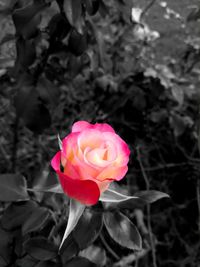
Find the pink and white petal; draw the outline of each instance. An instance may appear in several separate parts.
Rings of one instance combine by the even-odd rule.
[[[92,124],[88,123],[90,122],[84,121],[77,121],[79,122],[75,122],[72,127],[72,132],[81,132],[87,129],[88,129],[92,128]]]
[[[112,181],[110,180],[106,180],[101,182],[99,181],[95,182],[97,183],[100,190],[100,193],[102,193],[108,189],[110,184]]]
[[[66,159],[72,160],[74,156],[74,155],[77,151],[78,148],[77,143],[78,138],[79,134],[80,133],[70,133],[69,135],[65,137],[62,141],[62,157],[66,157]]]
[[[111,132],[115,133],[114,129],[108,124],[106,123],[100,123],[92,124],[86,121],[77,121],[79,122],[75,122],[72,127],[72,132],[81,132],[87,129],[95,129],[100,131],[101,132]]]
[[[63,167],[64,168],[66,164],[67,160],[66,156],[61,150],[61,163]]]
[[[117,167],[113,167],[109,166],[109,167],[103,170],[96,178],[96,179],[100,181],[109,180],[114,180],[118,181],[122,179],[126,174],[128,170],[128,167],[127,166]]]
[[[86,205],[93,205],[97,203],[99,199],[100,195],[100,191],[98,186],[94,181],[90,180],[83,180],[85,181],[70,178],[69,176],[61,172],[60,169],[61,152],[59,150],[53,158],[51,162],[51,165],[58,175],[60,182],[64,192],[70,197],[73,198]]]
[[[79,179],[79,175],[78,174],[71,164],[70,163],[69,161],[66,161],[67,163],[64,168],[64,172],[66,175],[75,179]],[[51,165],[53,169],[57,172],[59,171],[60,173],[60,165],[62,156],[62,152],[60,151],[56,153],[56,154],[51,161]]]
[[[88,206],[96,204],[98,202],[100,195],[100,191],[98,186],[94,181],[88,180],[79,180],[73,179],[64,174],[59,171],[57,171],[57,173],[59,177],[60,182],[64,192],[71,198],[72,198],[82,203],[83,204],[88,205]]]
[[[106,156],[107,161],[111,162],[116,160],[118,155],[118,150],[115,143],[114,143],[110,140],[106,140],[105,143],[105,145],[107,149],[107,156],[106,154],[107,158]]]
[[[101,132],[110,132],[115,133],[114,129],[108,124],[106,123],[98,123],[94,124],[92,128],[100,131]]]
[[[77,157],[75,157],[73,163],[73,167],[76,171],[78,174],[80,178],[78,179],[86,180],[88,179],[95,180],[95,178],[99,173],[99,169],[95,168],[95,167],[90,165],[86,162],[82,160],[81,160]]]
[[[107,155],[107,149],[100,148],[96,148],[88,151],[86,149],[84,155],[84,160],[90,165],[99,169],[107,167],[111,163],[108,161],[103,159],[105,155],[106,153]]]
[[[60,171],[60,167],[61,157],[61,151],[57,152],[51,161],[51,165],[54,170],[56,171]]]
[[[80,179],[78,180],[82,179],[80,177],[79,171],[78,173],[77,170],[69,160],[67,161],[66,162],[64,169],[64,174],[74,179]]]
[[[101,132],[97,130],[93,129],[87,129],[80,133],[78,137],[78,146],[84,153],[84,150],[88,147],[92,149],[102,147],[102,144],[104,144],[105,140]]]
[[[128,163],[129,159],[130,151],[128,146],[121,138],[121,137],[116,134],[111,133],[109,132],[105,132],[107,133],[103,133],[105,140],[107,140],[111,142],[112,143],[114,143],[117,150],[117,154],[118,156],[116,160],[117,160],[117,164],[121,165],[119,166],[126,165]]]

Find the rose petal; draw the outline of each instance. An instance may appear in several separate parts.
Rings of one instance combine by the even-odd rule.
[[[60,170],[60,166],[61,156],[61,151],[57,152],[56,154],[51,161],[51,165],[52,167],[55,171]]]
[[[116,146],[117,145],[109,140],[106,140],[105,144],[107,149],[107,161],[113,162],[112,161],[116,160],[117,156],[117,151],[118,153]]]
[[[107,150],[105,149],[100,148],[96,148],[96,149],[91,150],[86,153],[84,153],[84,160],[89,164],[94,167],[99,168],[99,167],[102,168],[106,167],[111,164],[110,163],[109,161],[103,159],[105,154],[107,153]]]
[[[109,125],[105,123],[97,123],[93,125],[93,128],[102,132],[110,132],[115,133],[114,129]]]
[[[79,122],[75,122],[72,127],[72,132],[82,132],[83,130],[90,129],[92,125],[93,124],[91,124],[86,121],[77,121]]]
[[[79,179],[80,181],[80,177],[81,177],[78,171],[77,170],[70,161],[67,161],[64,167],[64,174],[74,179]]]
[[[110,166],[108,167],[101,172],[96,178],[96,179],[100,181],[111,180],[115,180],[119,181],[120,180],[124,177],[128,170],[128,167],[127,166],[117,167],[119,168],[115,167],[112,167]]]
[[[84,151],[88,146],[91,149],[99,148],[102,147],[103,149],[102,145],[103,145],[105,141],[101,132],[97,130],[93,129],[89,129],[85,130],[79,134],[77,142],[78,142],[78,148],[80,148],[84,153]]]
[[[101,182],[99,181],[97,181],[97,183],[99,187],[101,193],[102,193],[108,189],[110,184],[112,181],[110,180],[106,180]]]
[[[53,158],[51,162],[51,165],[57,173],[58,174],[61,185],[65,193],[71,198],[73,198],[86,205],[93,205],[97,203],[100,196],[100,191],[98,186],[94,181],[88,180],[81,180],[73,179],[68,176],[60,171],[61,152],[58,152]]]
[[[89,123],[86,121],[77,121],[79,122],[75,122],[72,127],[72,132],[81,132],[87,129],[95,129],[100,131],[101,132],[111,132],[115,133],[114,129],[109,125],[105,123],[99,123],[93,124]]]
[[[70,133],[69,135],[62,140],[62,151],[63,157],[68,158],[66,159],[72,160],[74,156],[74,154],[76,154],[78,148],[77,146],[77,142],[79,134],[80,133]]]
[[[65,193],[71,198],[73,198],[86,205],[93,205],[97,203],[99,199],[100,195],[100,191],[98,186],[94,181],[90,180],[76,180],[71,178],[64,174],[59,171],[57,171],[58,177],[59,175],[60,182]]]
[[[107,133],[103,133],[103,135],[106,141],[110,141],[110,142],[114,143],[117,150],[117,156],[118,154],[116,161],[116,166],[120,166],[125,165],[128,163],[129,159],[130,151],[128,145],[116,134],[111,133],[109,132],[105,132]]]
[[[79,178],[80,176],[82,180],[88,179],[91,180],[95,180],[95,177],[98,175],[99,171],[99,169],[94,167],[94,166],[88,164],[83,160],[79,159],[79,157],[75,157],[75,158],[72,165],[73,167],[79,175]],[[93,176],[94,178],[92,178]]]

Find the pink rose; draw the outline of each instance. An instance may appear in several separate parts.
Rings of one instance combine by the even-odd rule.
[[[128,169],[127,164],[128,164],[130,151],[127,145],[115,132],[112,127],[104,123],[91,124],[85,121],[79,121],[73,124],[71,133],[62,140],[62,150],[58,152],[53,158],[51,162],[52,167],[57,173],[64,192],[71,198],[73,198],[86,205],[93,205],[97,203],[102,192],[104,192],[112,181],[118,181],[124,177]]]

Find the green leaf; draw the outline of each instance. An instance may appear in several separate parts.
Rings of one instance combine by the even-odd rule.
[[[95,40],[96,40],[97,46],[98,52],[97,50],[98,56],[98,61],[100,62],[98,62],[101,67],[103,67],[104,52],[105,48],[104,39],[102,35],[101,31],[99,31],[99,30],[95,24],[91,19],[88,19],[88,23],[90,26],[90,27],[92,34],[93,35]],[[101,2],[100,3],[101,5]]]
[[[31,85],[22,85],[22,86],[19,90],[17,95],[15,99],[15,104],[17,115],[18,116],[23,119],[24,123],[28,129],[29,128],[32,131],[36,133],[40,133],[45,129],[49,127],[51,123],[51,119],[50,114],[48,110],[44,105],[39,98],[39,95],[35,87]]]
[[[13,21],[15,25],[16,31],[16,33],[22,36],[23,36],[24,39],[29,39],[33,37],[36,33],[38,24],[39,24],[41,19],[40,14],[47,5],[48,4],[44,2],[46,1],[34,1],[33,4],[28,5],[22,8],[16,9],[13,14]]]
[[[97,267],[97,265],[91,262],[87,259],[82,257],[77,257],[72,260],[73,261],[68,262],[67,267],[75,267],[79,266],[84,267]]]
[[[48,209],[41,207],[38,208],[37,207],[27,219],[24,223],[22,227],[22,234],[24,235],[31,232],[39,230],[43,229],[42,228],[45,224],[49,218],[50,217],[50,213],[49,213]]]
[[[49,37],[50,35],[51,40],[61,40],[65,38],[69,32],[71,28],[71,26],[68,21],[63,15],[59,13],[54,15],[49,22],[48,27]]]
[[[31,110],[31,108],[27,110],[26,116],[25,114],[23,117],[23,119],[27,128],[36,133],[42,133],[43,130],[50,127],[51,123],[51,117],[48,109],[42,103],[38,103],[37,107],[36,107]]]
[[[74,54],[75,56],[79,56],[83,54],[87,48],[87,33],[85,32],[82,34],[81,34],[75,29],[74,28],[71,32],[70,37],[69,35],[68,45],[70,52]]]
[[[79,253],[79,256],[86,258],[92,262],[96,264],[98,265],[96,266],[106,266],[106,254],[105,250],[99,247],[92,245],[91,246],[85,249]]]
[[[177,101],[180,106],[182,106],[184,102],[184,92],[182,88],[175,85],[173,85],[172,89],[171,87],[172,95],[175,101]]]
[[[64,0],[64,4],[63,6],[66,17],[71,25],[72,26],[80,33],[82,33],[82,17],[81,19],[82,11],[82,5],[81,0]]]
[[[147,203],[152,203],[160,199],[165,198],[169,198],[169,195],[165,193],[158,191],[154,190],[151,190],[147,191],[140,191],[136,193],[135,192],[135,196],[136,196],[141,199]]]
[[[104,213],[104,223],[107,230],[109,234],[115,242],[116,242],[122,246],[128,248],[132,250],[136,250],[138,251],[142,249],[142,240],[140,235],[135,225],[130,221],[128,217],[119,212],[115,212],[111,213],[112,212],[108,212]]]
[[[136,209],[141,209],[147,204],[144,200],[140,198],[135,198],[137,199],[132,199],[125,201],[117,203],[116,208],[116,209],[120,209],[122,210],[127,209],[131,210]],[[110,208],[111,207],[113,207],[113,203],[112,202],[112,206],[110,204]],[[107,202],[106,204],[108,204]],[[107,207],[109,208],[109,206]]]
[[[106,6],[103,0],[99,0],[99,12],[104,19],[109,13],[109,7]]]
[[[44,193],[48,192],[55,193],[63,193],[62,189],[59,183],[57,175],[54,171],[50,170],[49,172],[49,164],[47,161],[47,164],[43,164],[43,165],[35,174],[32,183],[32,188],[28,188],[27,190],[31,192],[34,192],[34,194],[38,202],[40,202],[42,201],[44,197]],[[60,190],[60,192],[56,192],[59,190]],[[57,191],[56,190],[56,188],[58,188]]]
[[[184,117],[179,115],[180,114],[172,113],[169,119],[170,124],[173,130],[175,137],[179,137],[180,136],[185,132],[187,125],[185,119],[184,121]]]
[[[0,255],[0,266],[4,267],[8,266],[8,262],[5,260],[3,255]]]
[[[2,2],[1,0],[1,3],[4,3],[3,8],[1,5],[0,10],[0,16],[3,17],[5,16],[6,17],[12,13],[15,6],[18,0],[9,0]]]
[[[60,91],[58,87],[56,86],[46,78],[45,77],[41,77],[38,82],[37,86],[37,90],[41,99],[46,103],[54,107],[58,104],[59,100]]]
[[[138,197],[134,199],[129,199],[129,200],[117,203],[116,208],[122,209],[133,209],[140,208],[138,209],[144,208],[142,207],[148,203],[152,203],[160,199],[165,197],[169,197],[169,195],[165,193],[153,190],[149,190],[151,191],[140,191],[136,193],[135,194],[134,196]],[[107,202],[106,204],[108,204]]]
[[[29,198],[29,196],[27,192],[27,187],[25,178],[21,175],[17,174],[4,174],[0,175],[0,201],[21,201],[28,200]]]
[[[19,267],[23,267],[21,266],[26,267],[35,267],[38,261],[34,259],[28,255],[26,255],[26,256],[20,259],[17,259],[16,262],[16,266]]]
[[[1,39],[0,44],[1,45],[7,42],[9,42],[15,40],[15,35],[13,34],[8,33]]]
[[[104,202],[108,202],[117,203],[125,201],[132,199],[138,199],[138,197],[136,196],[130,196],[124,195],[114,190],[110,189],[106,190],[102,195],[101,193],[100,201]]]
[[[76,226],[79,220],[85,209],[85,205],[82,204],[73,199],[70,199],[69,215],[66,229],[59,249],[61,249],[62,245],[65,240],[74,229]]]
[[[78,244],[76,242],[71,233],[66,240],[65,238],[65,240],[60,250],[60,254],[63,265],[65,264],[75,256],[78,254],[79,250]]]
[[[78,57],[72,54],[69,54],[69,63],[68,61],[69,72],[70,78],[73,79],[82,71],[83,65],[81,59],[81,57]]]
[[[35,237],[28,240],[24,243],[24,248],[27,253],[32,257],[38,260],[44,261],[48,260],[53,259],[57,256],[57,247],[51,242],[47,239],[43,237]]]
[[[200,18],[200,9],[197,5],[196,7],[194,7],[190,13],[187,18],[187,22],[198,21]]]
[[[22,85],[17,94],[15,98],[15,105],[17,116],[26,118],[26,111],[28,111],[29,113],[29,109],[33,110],[31,109],[37,108],[38,100],[39,95],[38,94],[33,85]]]
[[[17,55],[17,63],[15,64],[19,64],[21,68],[25,69],[31,65],[32,65],[36,57],[36,52],[35,43],[31,40],[25,40],[21,38],[18,38],[16,43]]]
[[[1,220],[2,225],[4,229],[9,230],[13,230],[21,226],[24,222],[30,215],[35,209],[37,206],[35,202],[31,201],[29,201],[25,202],[13,203],[5,210]]]
[[[102,228],[103,222],[103,215],[100,213],[94,212],[96,211],[85,210],[72,234],[73,234],[75,240],[79,246],[79,247],[81,250],[87,247],[95,241],[99,234]]]
[[[18,38],[16,42],[16,46],[17,56],[15,63],[15,65],[13,71],[13,76],[19,77],[18,76],[20,72],[20,74],[23,73],[25,71],[27,71],[28,67],[33,64],[33,63],[36,58],[36,49],[35,44],[33,40],[25,40],[22,38]]]
[[[11,260],[12,254],[10,247],[10,245],[12,242],[12,240],[10,232],[4,231],[4,230],[0,228],[0,260],[0,265],[1,267],[6,266],[8,266]]]
[[[96,14],[97,10],[98,12],[99,6],[99,0],[86,0],[85,2],[87,13],[92,16],[92,15]]]
[[[34,265],[34,267],[61,267],[61,265],[57,263],[50,261],[43,261],[41,262],[37,263],[39,264]],[[24,266],[22,267],[26,267],[27,266],[22,265]],[[28,265],[27,267],[30,267]]]
[[[28,190],[38,192],[48,192],[63,193],[62,189],[57,177],[56,173],[52,171],[49,171],[49,164],[48,164],[42,168],[37,174],[34,179],[32,185],[32,189],[28,189]],[[56,192],[59,190],[60,190],[60,192]]]
[[[15,61],[13,56],[9,56],[11,57],[0,58],[0,66],[1,72],[0,76],[1,78],[4,74],[5,73],[7,72],[7,68],[13,67]]]
[[[29,188],[26,190],[33,192],[48,192],[62,194],[64,193],[62,188],[60,184],[54,184],[56,185],[47,186],[39,187]]]
[[[200,121],[198,121],[197,124],[197,128],[198,128],[197,132],[198,144],[198,149],[200,154]]]

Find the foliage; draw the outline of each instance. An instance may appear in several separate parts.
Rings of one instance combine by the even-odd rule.
[[[199,8],[196,1],[193,1],[194,6],[184,9],[179,1],[173,4],[169,1],[157,3],[141,1],[133,5],[132,1],[74,0],[28,0],[14,0],[4,1],[0,0],[0,19],[1,23],[0,40],[0,78],[1,82],[0,115],[1,132],[0,147],[0,195],[1,207],[0,224],[0,266],[76,266],[80,264],[84,266],[129,266],[138,261],[139,266],[155,266],[155,253],[158,266],[197,266],[199,262],[199,200],[200,196],[199,173],[199,152],[198,148],[199,132],[199,51]],[[128,142],[133,153],[126,181],[121,183],[119,194],[139,196],[139,199],[127,199],[119,203],[99,203],[90,210],[86,209],[76,227],[64,242],[63,247],[58,251],[65,229],[68,216],[68,200],[60,194],[56,178],[49,168],[49,161],[57,149],[57,134],[63,137],[73,122],[81,119],[110,123]],[[146,193],[153,188],[171,195],[171,200],[163,200],[152,205],[151,210],[148,203],[160,197],[156,192]],[[133,253],[142,244],[136,226],[143,238],[142,251]],[[26,190],[27,188],[44,189],[48,192]],[[124,228],[126,235],[130,233],[129,238],[123,236]],[[191,3],[185,0],[186,6]]]

